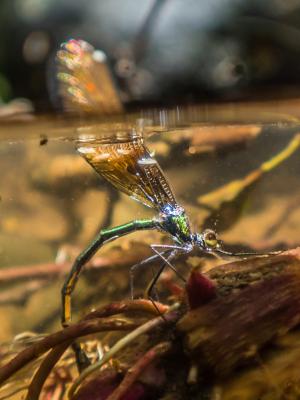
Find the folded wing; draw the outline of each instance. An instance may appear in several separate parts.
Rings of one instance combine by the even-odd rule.
[[[177,204],[171,189],[158,163],[143,143],[143,137],[137,137],[129,141],[112,143],[80,143],[77,149],[80,154],[88,161],[97,172],[119,190],[125,193],[134,199],[152,208],[161,209],[167,204]]]

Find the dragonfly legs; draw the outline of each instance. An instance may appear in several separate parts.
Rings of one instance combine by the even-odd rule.
[[[134,297],[134,276],[135,270],[139,267],[149,263],[155,260],[162,259],[164,260],[163,264],[162,264],[157,272],[154,276],[147,288],[145,292],[147,297],[152,303],[158,314],[165,320],[163,315],[158,308],[154,300],[153,292],[156,284],[165,267],[170,264],[171,258],[172,260],[179,251],[180,250],[176,249],[169,248],[161,253],[156,250],[155,251],[156,254],[131,267],[130,272],[130,278],[131,296],[132,300]],[[173,266],[172,265],[172,269],[175,270]],[[151,245],[152,250],[154,250]],[[167,258],[164,256],[167,255]]]
[[[163,260],[163,263],[151,281],[146,290],[146,295],[149,299],[153,299],[153,291],[157,282],[165,267],[168,266],[172,269],[179,278],[185,282],[186,282],[185,278],[181,275],[171,263],[171,260],[180,253],[190,252],[191,248],[187,247],[172,245],[154,245],[156,244],[150,246],[152,250],[155,254],[151,256],[137,264],[131,267],[130,272],[130,280],[131,298],[134,299],[134,276],[136,269],[140,267],[153,261],[159,260],[159,259]]]
[[[163,262],[159,269],[150,282],[146,289],[145,294],[146,292],[146,297],[150,299],[151,300],[153,300],[153,291],[156,285],[159,278],[163,272],[166,266],[170,266],[172,270],[177,272],[174,267],[171,263],[171,260],[174,259],[177,254],[178,254],[179,250],[175,249],[173,250],[172,250],[170,254],[166,257],[162,254],[157,251],[158,256],[163,260]]]
[[[187,247],[172,245],[155,245],[155,244],[150,246],[153,251],[165,262],[180,279],[186,284],[186,280],[177,270],[171,263],[170,261],[177,255],[181,252],[182,253],[186,253],[191,252],[192,248],[188,246]],[[164,252],[160,252],[156,249],[162,249],[168,248],[173,250],[168,258],[164,258]],[[169,257],[170,257],[172,253],[175,254],[170,258]]]
[[[161,254],[153,254],[155,255],[153,255],[130,267],[130,292],[131,298],[133,301],[134,297],[134,281],[135,273],[138,268],[143,266],[154,261],[161,259]],[[167,250],[162,253],[163,254],[171,253],[170,252],[170,250]]]

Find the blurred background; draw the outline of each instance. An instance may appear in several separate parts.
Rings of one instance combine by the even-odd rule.
[[[57,107],[54,55],[61,43],[71,38],[82,38],[105,52],[117,87],[122,94],[122,98],[127,106],[161,104],[181,104],[198,102],[291,97],[299,95],[300,71],[300,0],[148,0],[140,2],[133,0],[76,0],[0,0],[0,100],[5,102],[18,97],[30,99],[37,111],[45,112]]]

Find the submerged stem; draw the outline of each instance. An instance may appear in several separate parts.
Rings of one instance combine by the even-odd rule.
[[[171,306],[168,313],[161,316],[155,318],[148,321],[131,332],[121,339],[105,354],[101,360],[93,364],[84,370],[79,377],[75,380],[70,388],[68,394],[70,400],[74,395],[83,381],[91,374],[95,371],[99,369],[110,360],[113,356],[139,336],[166,322],[171,322],[175,321],[178,317],[177,313],[172,312],[179,308],[180,304],[177,303]]]
[[[130,312],[134,311],[143,312],[148,314],[157,315],[158,311],[162,314],[169,311],[169,306],[163,304],[159,302],[154,302],[150,300],[146,299],[137,299],[133,300],[129,300],[125,301],[115,302],[96,310],[92,311],[83,318],[85,320],[95,318],[106,317],[111,316],[117,314]]]
[[[156,359],[169,352],[172,346],[171,342],[161,342],[153,347],[149,350],[138,360],[136,364],[131,367],[127,372],[123,380],[118,387],[106,400],[119,400],[125,395],[128,390],[132,385],[145,370],[148,365]]]
[[[89,335],[89,334],[103,331],[122,330],[131,330],[137,327],[138,323],[119,318],[103,318],[99,319],[94,319],[82,321],[46,337],[22,351],[15,357],[0,369],[0,385],[11,376],[27,364],[40,356],[52,348],[65,342],[71,343],[71,342],[79,337]]]
[[[40,366],[34,376],[29,386],[27,394],[25,400],[38,400],[42,389],[45,382],[52,370],[55,365],[67,349],[71,343],[71,341],[67,341],[53,348],[45,358],[42,362]]]

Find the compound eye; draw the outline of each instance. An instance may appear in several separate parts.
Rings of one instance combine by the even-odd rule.
[[[206,229],[203,234],[203,238],[205,243],[208,247],[214,248],[218,246],[218,239],[216,233],[212,230]]]

